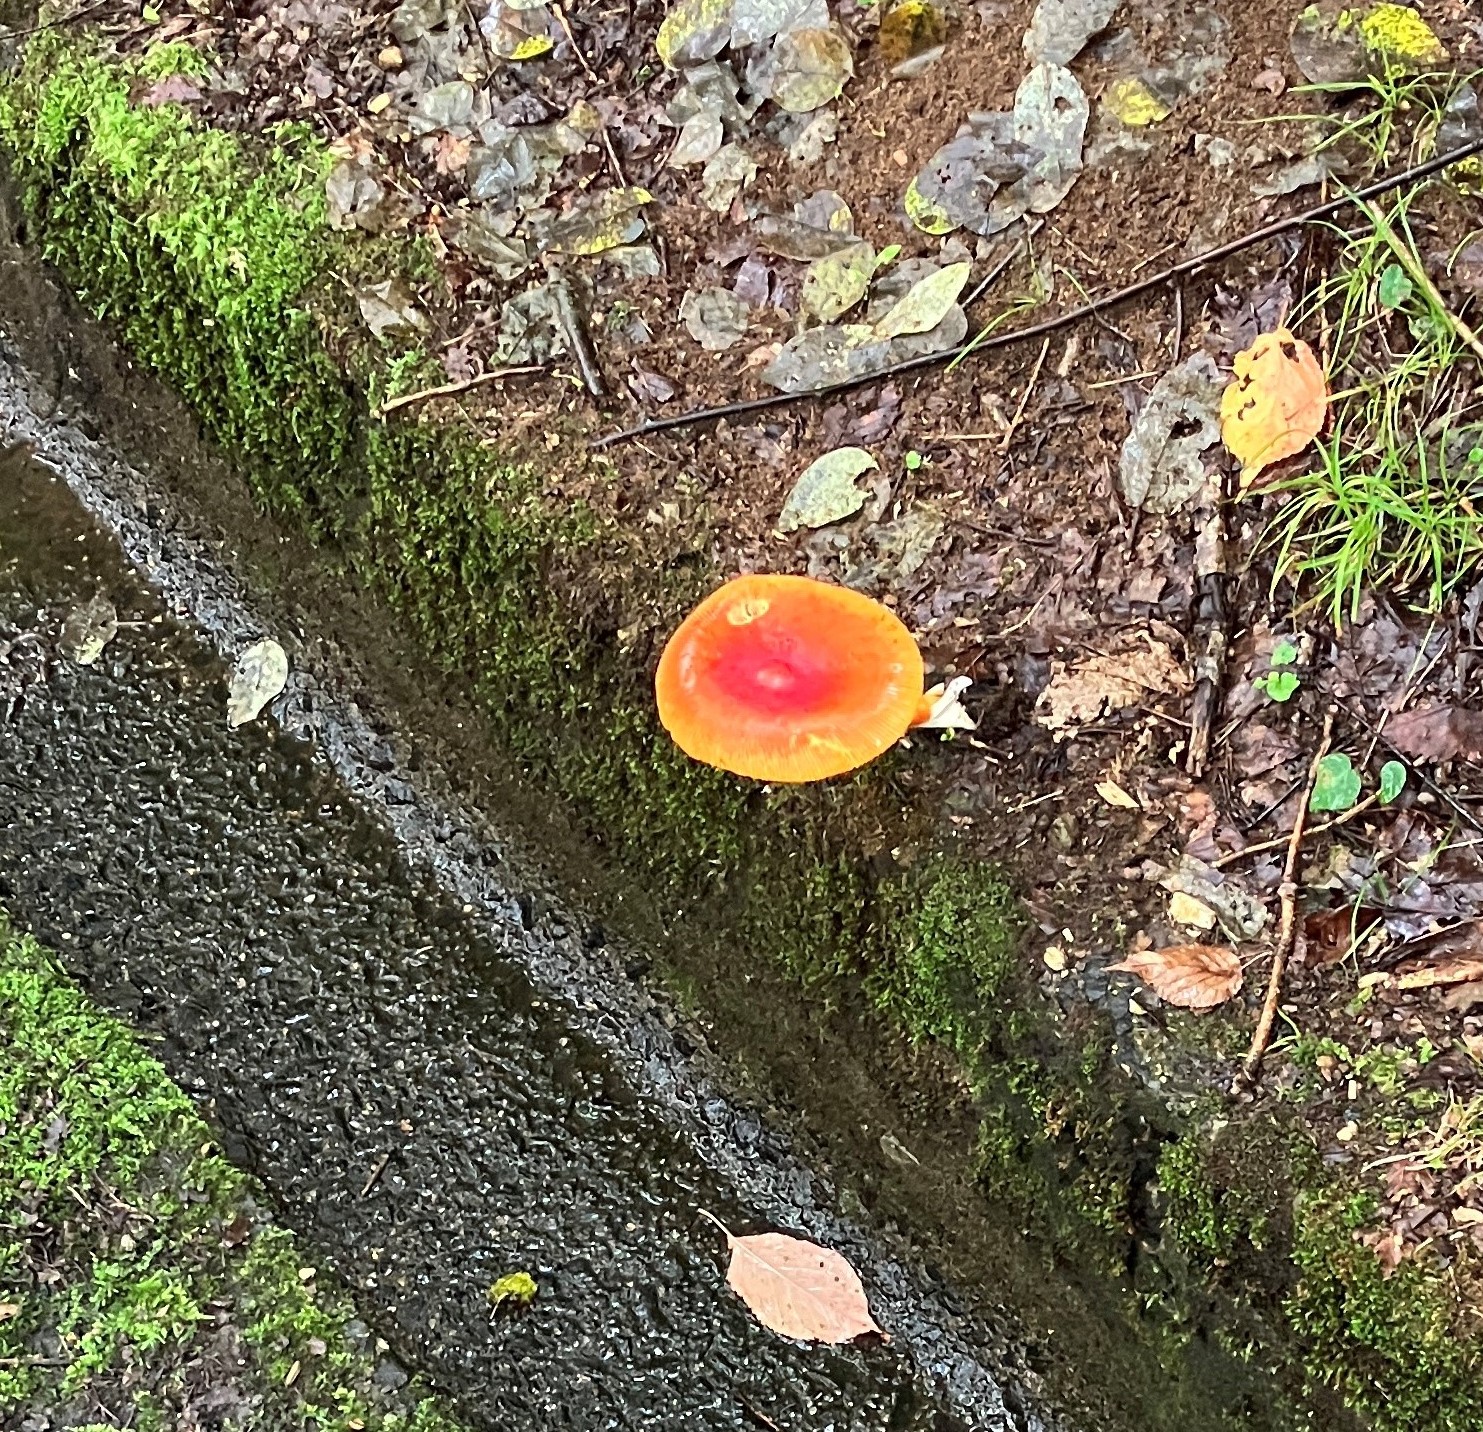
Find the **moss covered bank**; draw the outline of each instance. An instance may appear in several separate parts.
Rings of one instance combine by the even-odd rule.
[[[1040,996],[1021,956],[1020,917],[1002,877],[941,837],[908,792],[909,752],[827,790],[768,792],[685,763],[657,730],[648,694],[654,641],[714,578],[702,516],[660,538],[601,503],[602,467],[590,461],[581,502],[519,452],[497,452],[460,426],[372,415],[386,395],[421,384],[427,356],[372,343],[354,324],[347,274],[427,276],[417,245],[333,234],[324,221],[325,149],[307,130],[288,124],[262,143],[209,129],[180,107],[135,102],[153,80],[208,63],[188,46],[164,45],[123,58],[89,29],[72,26],[10,42],[0,96],[0,140],[34,245],[134,357],[170,383],[242,469],[263,509],[326,545],[415,632],[428,657],[467,682],[534,788],[560,803],[581,838],[632,885],[650,927],[664,926],[674,975],[686,979],[687,942],[716,943],[780,965],[810,1000],[874,1009],[902,1038],[944,1045],[974,1091],[981,1183],[1055,1257],[1080,1268],[1121,1302],[1150,1363],[1164,1364],[1164,1401],[1145,1425],[1342,1425],[1360,1416],[1379,1429],[1449,1432],[1478,1425],[1472,1394],[1481,1362],[1442,1274],[1414,1268],[1390,1280],[1351,1232],[1365,1218],[1362,1190],[1336,1187],[1279,1108],[1175,1115],[1124,1078],[1095,1015],[1069,1026]],[[1216,1414],[1209,1389],[1244,1389]],[[1254,1392],[1273,1372],[1285,1395]]]

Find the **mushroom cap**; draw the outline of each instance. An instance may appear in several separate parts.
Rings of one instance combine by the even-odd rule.
[[[674,633],[662,654],[655,681],[660,720],[683,751],[696,760],[737,774],[771,782],[802,783],[839,775],[868,763],[895,743],[918,717],[923,691],[924,666],[916,643],[902,622],[884,606],[852,590],[798,576],[752,575],[732,579],[701,602]]]

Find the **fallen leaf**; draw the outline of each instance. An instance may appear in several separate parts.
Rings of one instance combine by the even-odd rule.
[[[1348,755],[1341,753],[1328,753],[1319,761],[1312,793],[1309,802],[1309,810],[1313,812],[1347,811],[1357,802],[1361,788],[1361,778]]]
[[[1230,947],[1193,944],[1133,953],[1123,962],[1109,966],[1110,970],[1131,973],[1141,979],[1165,1001],[1182,1008],[1205,1009],[1224,1003],[1240,991],[1243,979],[1240,959]]]
[[[1335,908],[1314,911],[1305,916],[1304,925],[1308,964],[1322,966],[1336,963],[1344,958],[1363,935],[1382,919],[1382,912],[1374,908],[1346,905]]]
[[[959,676],[929,688],[922,698],[930,705],[926,718],[914,723],[913,729],[977,730],[977,723],[961,704],[961,697],[972,685],[971,677]]]
[[[746,302],[728,289],[709,288],[697,291],[686,291],[678,313],[689,334],[708,351],[723,351],[735,345],[746,333],[750,311]]]
[[[1203,902],[1181,891],[1176,891],[1170,897],[1169,916],[1175,923],[1205,930],[1213,929],[1217,922],[1216,912]]]
[[[747,185],[755,178],[758,171],[755,161],[738,143],[727,143],[706,162],[702,175],[701,202],[714,212],[725,213]]]
[[[1172,113],[1171,107],[1158,97],[1146,82],[1139,76],[1124,76],[1112,82],[1104,96],[1104,105],[1113,116],[1129,128],[1141,128],[1162,122]]]
[[[802,527],[817,528],[853,515],[865,504],[867,494],[855,485],[859,476],[880,466],[875,457],[861,447],[846,446],[822,455],[806,468],[787,497],[778,521],[778,529],[786,534]]]
[[[1385,738],[1401,753],[1412,760],[1426,762],[1445,762],[1461,757],[1472,759],[1483,759],[1483,713],[1456,706],[1434,706],[1407,712],[1390,720],[1384,730]]]
[[[1161,887],[1173,893],[1182,891],[1213,910],[1230,939],[1254,940],[1268,924],[1269,916],[1266,906],[1249,892],[1238,879],[1189,855],[1182,855],[1177,865],[1170,869],[1164,869],[1150,862],[1144,866],[1146,875],[1157,880]]]
[[[939,325],[954,305],[967,282],[972,264],[966,261],[945,266],[919,280],[874,326],[876,336],[885,339],[928,332]]]
[[[1080,54],[1090,40],[1110,25],[1121,0],[1039,0],[1023,40],[1023,46],[1032,63],[1068,64]]]
[[[234,729],[255,719],[267,705],[284,690],[288,672],[288,660],[283,648],[273,639],[264,639],[250,646],[239,655],[231,679],[227,714],[228,726]]]
[[[1265,467],[1301,452],[1323,429],[1330,397],[1323,371],[1310,347],[1283,326],[1270,333],[1259,336],[1251,348],[1234,356],[1234,378],[1226,389],[1221,402],[1222,439],[1227,447],[1243,464],[1241,479],[1243,487],[1249,486]]]
[[[878,29],[877,44],[887,65],[896,66],[942,44],[946,36],[946,22],[933,0],[902,0],[883,15]],[[1107,0],[1096,0],[1097,4]]]
[[[672,168],[706,163],[718,153],[724,143],[724,127],[720,116],[714,113],[706,112],[694,115],[682,125],[674,147],[668,157],[667,162]]]
[[[670,69],[689,67],[716,56],[730,41],[732,22],[732,0],[681,0],[666,12],[656,38],[656,48],[663,64]]]
[[[164,77],[156,82],[140,99],[141,106],[152,108],[171,103],[178,104],[194,102],[202,98],[201,90],[184,76],[176,74]]]
[[[874,248],[869,243],[858,243],[838,254],[818,259],[811,263],[804,279],[801,300],[803,310],[824,323],[832,323],[860,302],[866,294],[877,263]]]
[[[1036,719],[1050,731],[1061,732],[1091,723],[1107,713],[1144,703],[1151,694],[1183,693],[1189,690],[1190,680],[1168,645],[1148,638],[1144,644],[1118,655],[1096,655],[1065,665],[1056,662],[1051,679],[1036,701]]]
[[[847,39],[841,29],[831,25],[826,28],[800,29],[780,34],[762,67],[749,67],[748,80],[759,93],[765,93],[781,108],[791,113],[808,113],[837,98],[853,71],[853,56]]]
[[[0,1302],[0,1322],[8,1320],[17,1316],[21,1310],[20,1305],[12,1302]]]
[[[640,209],[653,202],[653,195],[645,188],[635,186],[608,189],[596,195],[586,195],[578,199],[566,213],[560,215],[547,226],[542,236],[542,249],[548,252],[573,255],[588,255],[631,243],[643,233],[645,225]]]
[[[1483,980],[1465,982],[1449,989],[1442,997],[1442,1003],[1446,1008],[1455,1012],[1466,1013],[1483,1004]]]
[[[730,45],[734,51],[750,45],[759,44],[778,34],[793,30],[827,27],[830,19],[827,0],[734,0]]]
[[[1396,975],[1394,981],[1395,987],[1402,990],[1411,990],[1483,981],[1483,958],[1468,956],[1454,956],[1439,962]]]
[[[1204,489],[1206,474],[1201,455],[1221,437],[1218,416],[1221,400],[1220,371],[1209,354],[1196,353],[1162,376],[1134,421],[1120,457],[1120,484],[1129,506],[1158,514],[1173,513]]]
[[[1127,809],[1141,809],[1138,801],[1113,780],[1105,780],[1095,784],[1096,791],[1107,804],[1116,808]]]
[[[362,318],[375,337],[381,338],[393,333],[418,332],[427,329],[428,321],[418,307],[411,289],[399,276],[370,285],[357,291],[357,302]]]
[[[731,1253],[727,1282],[764,1326],[781,1335],[805,1341],[844,1343],[868,1334],[888,1337],[871,1316],[859,1276],[840,1253],[791,1236],[775,1233],[736,1237],[723,1227]]]
[[[92,665],[118,631],[117,613],[112,602],[99,593],[86,603],[74,608],[65,619],[60,638],[60,645],[63,652],[79,665]]]

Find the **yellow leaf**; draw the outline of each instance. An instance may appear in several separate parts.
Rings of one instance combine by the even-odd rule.
[[[881,18],[877,42],[883,57],[888,65],[897,65],[943,43],[946,31],[944,17],[932,0],[903,0]]]
[[[922,195],[917,184],[917,179],[913,179],[904,196],[904,205],[908,216],[918,229],[930,235],[938,236],[947,234],[958,227],[945,210]]]
[[[1221,408],[1222,439],[1230,452],[1242,463],[1241,486],[1248,487],[1265,467],[1303,451],[1322,429],[1326,419],[1329,394],[1323,371],[1310,347],[1284,327],[1258,337],[1251,348],[1235,356],[1233,379],[1223,394]]]
[[[1105,106],[1116,118],[1129,127],[1143,127],[1164,121],[1172,112],[1168,105],[1159,99],[1140,77],[1128,76],[1117,80],[1108,89],[1104,97]]]

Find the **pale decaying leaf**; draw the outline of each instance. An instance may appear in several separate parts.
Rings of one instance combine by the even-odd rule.
[[[778,529],[786,534],[802,527],[817,528],[853,515],[864,505],[867,494],[856,486],[856,480],[865,472],[878,469],[879,465],[874,456],[861,447],[845,446],[824,454],[808,466],[790,491],[778,520]]]
[[[1394,978],[1394,987],[1404,990],[1411,990],[1467,983],[1483,980],[1483,958],[1476,956],[1456,955],[1428,965],[1398,974]]]
[[[1258,337],[1253,345],[1233,359],[1234,376],[1221,399],[1222,440],[1242,465],[1241,484],[1248,487],[1265,467],[1302,452],[1323,429],[1327,414],[1329,395],[1323,371],[1311,348],[1284,327]]]
[[[100,593],[87,602],[73,609],[66,617],[61,634],[60,645],[63,652],[79,665],[91,665],[97,660],[108,643],[118,632],[118,620],[114,604]]]
[[[1163,868],[1150,861],[1144,865],[1144,877],[1153,879],[1172,895],[1183,893],[1214,912],[1227,937],[1236,940],[1252,940],[1262,933],[1270,919],[1267,907],[1250,893],[1238,879],[1185,853],[1173,868]]]
[[[1217,416],[1221,400],[1221,379],[1213,358],[1202,352],[1187,358],[1160,379],[1134,421],[1120,457],[1120,483],[1128,505],[1162,515],[1176,511],[1201,491],[1206,479],[1202,455],[1221,436]]]
[[[1036,702],[1036,720],[1050,731],[1061,734],[1096,721],[1105,714],[1141,704],[1154,694],[1185,693],[1190,689],[1190,679],[1168,645],[1148,637],[1141,646],[1120,654],[1090,656],[1069,664],[1054,663],[1052,678]]]
[[[731,1256],[726,1280],[762,1324],[780,1335],[804,1341],[847,1343],[870,1333],[887,1338],[870,1313],[864,1289],[856,1272],[840,1253],[791,1236],[775,1233],[738,1237],[726,1232]]]
[[[1095,788],[1098,794],[1108,805],[1121,809],[1141,809],[1139,802],[1116,782],[1110,779],[1095,783]]]
[[[1229,947],[1192,944],[1131,953],[1122,963],[1108,966],[1109,970],[1131,973],[1142,980],[1162,999],[1170,1004],[1186,1009],[1208,1009],[1222,1004],[1238,993],[1242,985],[1242,968],[1236,952]]]
[[[732,0],[680,0],[667,11],[656,38],[656,48],[664,65],[671,69],[695,65],[716,55],[730,42],[732,23]]]
[[[966,261],[945,266],[919,280],[874,326],[877,337],[885,339],[928,332],[940,324],[956,302],[969,277],[971,264]]]
[[[839,253],[818,259],[811,263],[804,279],[801,300],[804,311],[824,323],[832,323],[860,302],[866,295],[876,263],[875,250],[869,243],[856,243]]]
[[[267,705],[284,690],[288,673],[288,660],[283,648],[269,637],[253,644],[239,655],[232,674],[228,699],[227,716],[228,726],[234,729],[255,719]]]
[[[1171,896],[1169,906],[1169,915],[1171,920],[1178,924],[1186,925],[1205,930],[1213,929],[1217,922],[1217,914],[1209,905],[1182,891],[1176,891]]]

